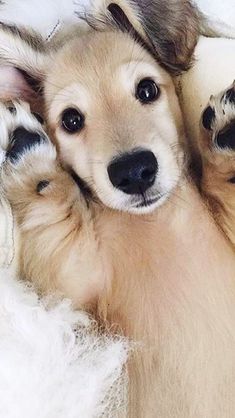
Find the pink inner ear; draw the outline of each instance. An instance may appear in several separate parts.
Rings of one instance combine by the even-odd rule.
[[[16,69],[12,67],[8,66],[0,66],[0,99],[21,99],[26,101],[30,101],[35,97],[35,93],[30,87],[24,79],[21,73]]]

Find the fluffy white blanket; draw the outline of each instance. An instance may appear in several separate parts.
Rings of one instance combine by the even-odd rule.
[[[121,410],[125,410],[126,404],[127,382],[125,370],[125,365],[128,354],[128,344],[124,338],[109,336],[98,330],[96,323],[83,312],[74,312],[67,300],[40,299],[30,286],[25,283],[18,281],[16,277],[18,238],[17,229],[14,225],[11,209],[1,189],[1,178],[0,181],[0,418],[115,418]],[[0,159],[4,160],[1,152],[1,137],[0,139]]]
[[[68,301],[56,302],[45,300],[39,300],[34,291],[10,275],[9,270],[1,269],[0,274],[0,418],[81,418],[116,417],[121,408],[125,408],[125,374],[121,370],[127,358],[128,346],[124,339],[119,338],[113,339],[98,333],[95,323],[85,314],[81,312],[73,312]]]

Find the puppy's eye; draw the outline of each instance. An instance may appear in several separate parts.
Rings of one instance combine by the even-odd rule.
[[[136,91],[136,98],[143,103],[150,103],[154,101],[159,97],[160,91],[159,87],[156,84],[152,79],[146,79],[148,78],[141,80],[137,86]]]
[[[77,109],[73,108],[67,108],[69,109],[65,109],[62,115],[62,126],[64,130],[72,134],[77,132],[81,130],[84,126],[85,119],[84,117]]]

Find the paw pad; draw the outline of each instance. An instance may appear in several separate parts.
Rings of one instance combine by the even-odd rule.
[[[235,150],[235,81],[229,88],[214,96],[211,96],[208,105],[205,109],[202,114],[201,122],[205,130],[209,131],[208,136],[211,142],[212,147],[223,150]]]
[[[219,132],[215,139],[216,145],[220,148],[226,148],[235,149],[235,122],[228,126],[222,131]]]
[[[30,131],[23,127],[17,127],[13,132],[11,138],[10,146],[7,153],[7,158],[8,158],[13,162],[14,162],[23,154],[33,146],[42,142],[46,140],[45,139],[40,133]]]
[[[203,127],[207,130],[212,130],[212,124],[215,119],[215,110],[210,106],[208,106],[204,111],[202,115],[202,123]]]

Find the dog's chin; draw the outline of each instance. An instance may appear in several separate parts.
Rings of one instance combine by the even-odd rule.
[[[152,197],[148,199],[143,199],[143,198],[134,205],[132,205],[128,208],[125,209],[130,213],[137,214],[147,214],[151,213],[157,208],[161,206],[166,200],[168,196],[167,192],[166,194],[154,197]]]
[[[122,199],[120,198],[104,199],[99,195],[99,200],[106,206],[110,207],[112,209],[133,214],[141,215],[144,214],[148,214],[152,212],[159,207],[165,202],[169,195],[169,193],[162,194],[158,194],[150,196],[126,196]]]

